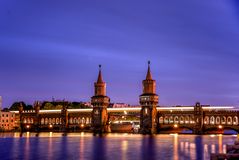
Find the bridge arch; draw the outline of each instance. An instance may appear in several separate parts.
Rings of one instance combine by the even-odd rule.
[[[85,117],[82,118],[82,123],[85,124]]]
[[[227,118],[227,125],[232,125],[232,118],[233,117],[229,116]]]
[[[238,118],[239,117],[235,116],[233,118],[233,125],[238,125]]]
[[[207,116],[205,116],[204,120],[204,124],[209,124],[209,117]]]
[[[86,124],[87,124],[91,123],[89,121],[89,117],[86,117]]]
[[[69,119],[69,124],[72,124],[73,121],[71,116]]]
[[[45,118],[45,125],[49,124],[48,123],[48,118]]]
[[[59,118],[56,118],[56,124],[59,124]]]
[[[79,123],[78,122],[78,120],[75,116],[73,122],[75,124]]]
[[[174,118],[174,122],[175,124],[179,123],[179,119],[178,116],[175,116]]]
[[[224,116],[222,117],[221,118],[221,124],[226,124],[226,117]]]
[[[52,118],[52,124],[55,124],[56,121],[55,118]]]
[[[216,124],[220,124],[220,117],[218,115],[216,118]]]
[[[160,116],[159,119],[159,123],[162,124],[164,123],[164,119],[163,116]]]
[[[44,118],[41,118],[41,123],[43,126],[44,122]]]
[[[175,122],[172,120],[174,120],[172,115],[171,117],[170,115],[169,120],[170,125],[171,124]]]
[[[210,124],[215,124],[215,118],[216,117],[212,116],[210,118]]]
[[[180,122],[179,120],[180,124],[184,124],[184,117],[182,116],[180,116]]]
[[[169,119],[168,116],[165,116],[164,121],[165,124],[168,124],[169,123]]]
[[[185,124],[189,123],[190,120],[188,115],[186,116],[185,117]]]
[[[81,118],[79,116],[78,118],[78,124],[82,123],[81,122]]]
[[[48,121],[49,124],[52,124],[52,118],[49,118]]]

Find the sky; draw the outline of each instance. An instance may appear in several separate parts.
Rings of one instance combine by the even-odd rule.
[[[111,98],[111,102],[122,102],[134,105],[139,104],[139,96],[142,92],[142,80],[145,79],[147,68],[147,61],[151,60],[151,68],[153,77],[156,81],[159,104],[163,106],[178,105],[194,105],[198,100],[201,104],[220,105],[232,105],[239,106],[239,2],[235,0],[187,0],[155,1],[123,0],[119,1],[105,0],[100,1],[74,0],[69,1],[55,0],[22,0],[0,0],[0,97],[2,95],[3,107],[7,107],[16,101],[24,101],[29,104],[37,100],[43,101],[53,99],[75,101],[89,101],[94,92],[94,83],[97,79],[98,65],[102,65],[103,78],[107,85],[107,95]]]

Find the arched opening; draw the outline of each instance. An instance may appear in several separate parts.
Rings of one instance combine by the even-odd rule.
[[[163,119],[162,115],[159,119],[159,123],[162,124],[163,124]]]
[[[48,120],[49,125],[50,124],[52,124],[52,119],[50,117]]]
[[[189,122],[189,116],[186,116],[185,119],[185,124],[188,124]]]
[[[41,118],[41,123],[43,126],[44,122],[44,118]]]
[[[89,117],[87,117],[86,120],[86,124],[89,124]]]
[[[230,116],[228,117],[227,118],[227,125],[232,125],[232,117]]]
[[[167,116],[165,116],[164,121],[165,124],[168,124],[169,122],[169,120]]]
[[[81,118],[79,116],[78,120],[78,124],[82,123],[81,122]]]
[[[59,124],[59,118],[56,118],[56,124]]]
[[[55,124],[56,123],[55,120],[56,122],[55,118],[52,118],[52,124]]]
[[[23,120],[23,123],[27,123],[27,121],[25,117]]]
[[[171,117],[170,115],[169,122],[170,123],[174,123],[174,121],[172,120],[174,120],[172,115]]]
[[[178,116],[175,116],[174,119],[174,123],[176,124],[180,123],[179,122]]]
[[[85,118],[83,116],[82,121],[82,123],[85,124]]]
[[[27,118],[27,122],[29,125],[30,121],[30,118]]]
[[[45,125],[49,124],[48,123],[48,118],[45,118]]]
[[[214,124],[213,125],[215,124],[215,120],[214,116],[211,116],[210,119],[210,124]]]
[[[226,117],[224,115],[221,119],[221,124],[226,124]]]
[[[216,124],[220,124],[220,117],[218,115],[216,118]]]
[[[78,122],[78,120],[75,116],[74,120],[74,124],[77,124]]]
[[[194,118],[194,116],[190,116],[190,124],[191,124],[195,123]]]
[[[72,124],[73,120],[71,116],[69,119],[69,124]]]
[[[207,116],[205,116],[204,120],[204,124],[209,124],[209,117]]]
[[[233,125],[238,125],[238,118],[239,117],[235,116],[233,118]]]
[[[184,117],[182,115],[180,118],[180,122],[179,120],[180,124],[182,124],[184,123]]]

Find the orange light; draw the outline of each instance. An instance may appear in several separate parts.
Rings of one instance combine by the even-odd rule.
[[[25,127],[29,129],[31,127],[28,125]]]
[[[48,126],[51,128],[54,126],[51,124]]]
[[[222,129],[222,126],[220,125],[217,127],[220,129]]]
[[[81,124],[82,129],[84,126],[84,124]]]
[[[174,124],[174,128],[177,128],[179,126],[176,124]]]

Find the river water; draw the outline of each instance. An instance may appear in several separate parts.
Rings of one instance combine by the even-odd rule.
[[[0,133],[0,159],[3,160],[19,159],[32,160],[50,160],[54,159],[58,160],[76,160],[80,159],[99,160],[103,159],[110,160],[147,160],[145,159],[154,160],[167,160],[206,159],[210,159],[210,153],[226,153],[226,144],[232,144],[237,139],[237,135],[204,135],[200,136],[196,135],[158,134],[160,135],[151,136],[136,134],[121,134],[113,133],[101,136],[94,136],[90,133],[70,133],[63,137],[61,133],[54,133],[50,132],[46,133],[40,133],[37,137],[35,133],[26,132],[21,137],[19,133]]]

